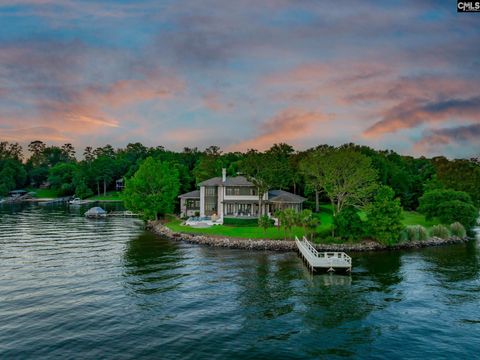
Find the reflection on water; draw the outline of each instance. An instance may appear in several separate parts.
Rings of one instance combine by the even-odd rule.
[[[323,274],[312,276],[295,253],[254,252],[229,249],[221,249],[171,242],[144,231],[136,219],[112,218],[101,221],[93,221],[83,218],[83,208],[24,206],[0,207],[0,348],[1,358],[141,358],[184,359],[333,358],[352,356],[356,358],[475,358],[480,348],[476,334],[480,332],[480,293],[479,252],[477,243],[412,251],[353,254],[354,266],[352,275]]]

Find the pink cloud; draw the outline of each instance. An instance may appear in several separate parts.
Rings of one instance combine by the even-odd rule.
[[[286,109],[261,124],[258,130],[259,134],[251,139],[243,141],[230,147],[229,150],[233,151],[238,150],[252,149],[265,150],[275,143],[284,142],[290,142],[298,140],[310,134],[315,123],[331,120],[332,116],[318,112],[311,112],[295,109]]]
[[[473,124],[451,128],[437,129],[429,132],[419,141],[414,144],[414,152],[421,154],[426,152],[431,153],[446,145],[453,144],[477,143],[480,136],[480,124]],[[480,147],[478,144],[477,147],[480,151]]]
[[[480,97],[474,97],[465,99],[454,99],[434,102],[418,99],[407,100],[385,111],[382,119],[364,131],[364,136],[369,137],[377,137],[386,133],[391,133],[403,129],[416,127],[424,123],[439,122],[445,121],[454,118],[464,119],[476,121],[480,121]]]

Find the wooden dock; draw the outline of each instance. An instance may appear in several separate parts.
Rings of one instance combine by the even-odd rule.
[[[347,272],[351,272],[352,262],[351,257],[343,252],[318,252],[312,244],[304,237],[300,241],[297,236],[294,238],[300,254],[305,261],[307,265],[312,272],[317,269],[324,270],[331,272],[338,270],[342,270]]]
[[[142,214],[137,214],[127,210],[128,211],[114,211],[107,213],[107,216],[112,217],[138,217]]]

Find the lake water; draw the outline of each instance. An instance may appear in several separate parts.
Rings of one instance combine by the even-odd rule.
[[[345,358],[454,358],[471,359],[480,357],[480,253],[477,243],[414,251],[353,254],[353,272],[352,276],[330,275],[311,275],[295,253],[254,252],[206,247],[167,241],[144,231],[136,219],[112,218],[94,221],[83,218],[79,209],[27,205],[18,207],[0,206],[0,359],[52,358],[179,359]]]

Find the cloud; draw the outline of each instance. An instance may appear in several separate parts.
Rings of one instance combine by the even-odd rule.
[[[475,144],[478,152],[480,149],[480,144],[478,144],[478,140],[480,137],[480,124],[472,124],[451,128],[437,129],[427,132],[423,138],[414,145],[414,150],[418,153],[430,153],[443,147],[454,143],[459,144],[469,143],[470,142]]]
[[[452,99],[436,101],[432,102],[427,100],[415,99],[407,100],[386,111],[382,119],[364,131],[364,135],[368,137],[376,137],[388,133],[395,132],[402,129],[418,127],[424,123],[445,121],[449,119],[458,118],[456,119],[480,120],[480,97],[462,99]]]
[[[71,142],[75,139],[63,135],[63,134],[54,128],[46,127],[38,127],[16,128],[4,128],[0,127],[0,138],[6,141],[17,142],[23,142],[27,143],[35,139],[40,139],[43,141],[48,141],[58,143],[67,142]]]
[[[0,45],[0,75],[3,80],[0,90],[0,127],[12,129],[5,136],[17,133],[22,140],[26,131],[32,128],[32,137],[39,137],[38,129],[57,129],[55,137],[46,135],[47,139],[60,141],[94,133],[106,133],[112,129],[127,125],[123,114],[131,107],[137,107],[148,101],[160,102],[174,97],[184,90],[185,84],[172,69],[162,68],[158,65],[146,67],[139,61],[132,61],[108,50],[100,50],[78,41],[69,42],[43,41]],[[91,66],[92,57],[99,62],[109,62],[109,67],[98,73]],[[131,73],[130,68],[136,70]]]
[[[295,109],[286,109],[266,121],[260,125],[258,130],[259,134],[251,139],[243,141],[230,147],[230,150],[241,150],[252,149],[265,150],[275,143],[297,141],[308,135],[310,135],[315,123],[331,120],[332,116],[318,112],[311,112]]]

